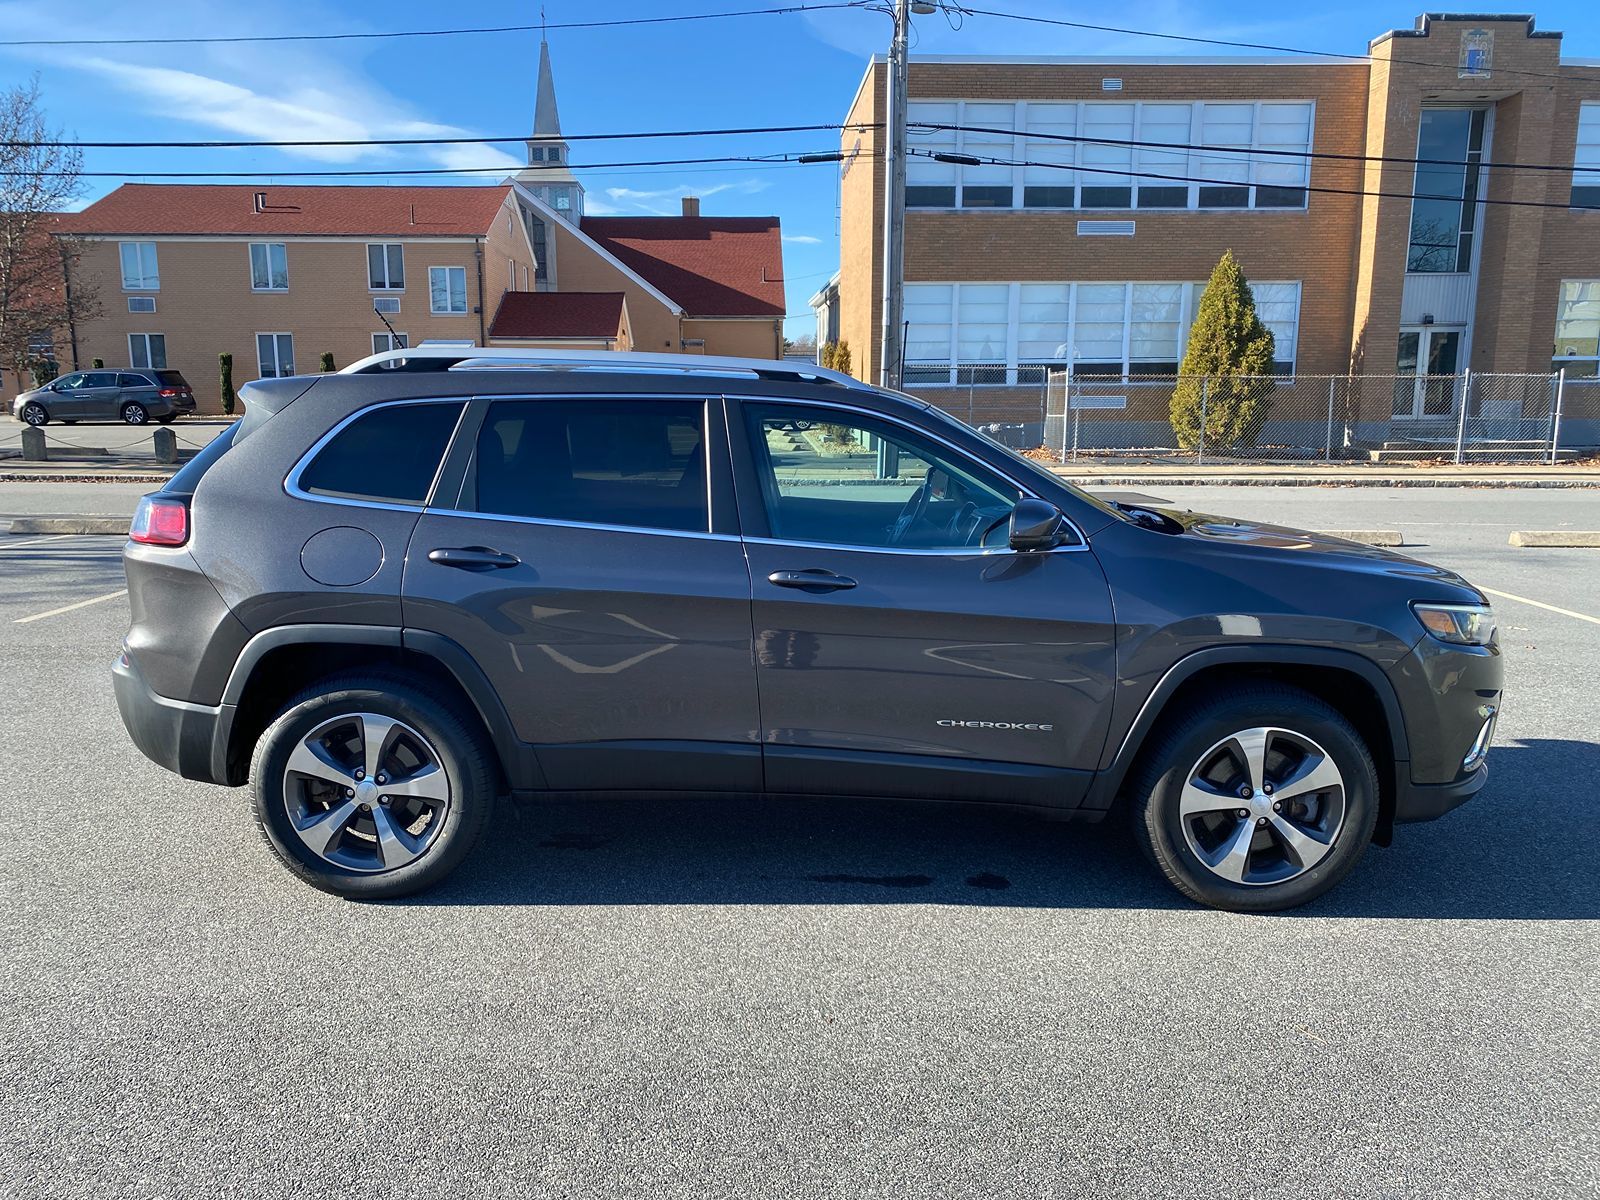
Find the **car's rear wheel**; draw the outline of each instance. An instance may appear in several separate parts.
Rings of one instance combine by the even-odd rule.
[[[1247,912],[1275,911],[1306,903],[1332,888],[1353,868],[1370,842],[1378,812],[1378,781],[1372,757],[1359,732],[1332,706],[1298,689],[1274,685],[1255,685],[1207,695],[1159,731],[1129,789],[1136,807],[1135,830],[1145,850],[1176,888],[1192,899],[1217,908]]]
[[[38,427],[46,425],[50,419],[48,412],[43,406],[35,402],[30,402],[24,406],[20,414],[22,421],[31,426]]]
[[[131,402],[122,407],[120,411],[121,419],[129,425],[144,425],[149,419],[148,411],[143,404]]]
[[[156,418],[157,422],[164,425],[172,423],[176,418],[176,414],[171,414]]]
[[[335,679],[295,698],[259,738],[250,768],[254,811],[262,835],[286,867],[315,888],[353,899],[386,899],[415,893],[442,881],[466,855],[488,821],[495,794],[495,771],[481,731],[473,719],[431,698],[404,680],[366,676]]]

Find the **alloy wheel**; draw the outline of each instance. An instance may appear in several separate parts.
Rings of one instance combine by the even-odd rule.
[[[1179,820],[1189,849],[1211,873],[1230,883],[1255,886],[1283,883],[1312,869],[1328,855],[1345,822],[1346,792],[1344,777],[1328,752],[1306,735],[1275,727],[1257,727],[1233,733],[1206,750],[1190,770],[1178,801]]]
[[[121,415],[125,423],[132,425],[144,425],[149,417],[147,411],[142,405],[136,404],[129,404],[123,408]]]
[[[36,403],[30,403],[23,408],[21,416],[23,421],[31,426],[37,427],[46,424],[48,420],[48,414],[44,408]]]
[[[341,715],[319,724],[299,742],[289,757],[284,771],[283,798],[290,825],[301,842],[321,860],[350,871],[376,873],[396,870],[423,856],[437,839],[452,804],[450,783],[437,750],[420,731],[394,718],[364,711]]]

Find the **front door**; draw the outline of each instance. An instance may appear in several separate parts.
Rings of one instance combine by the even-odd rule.
[[[416,526],[407,555],[403,602],[406,629],[439,633],[465,648],[492,682],[521,741],[532,744],[546,784],[553,789],[759,789],[758,714],[750,638],[750,583],[736,522],[720,402],[709,410],[704,398],[553,397],[475,400],[448,471],[471,453],[456,499],[436,500]]]
[[[1463,329],[1434,326],[1419,326],[1401,330],[1398,347],[1394,415],[1400,419],[1450,418],[1456,412]]]
[[[1007,519],[1023,489],[966,453],[898,422],[842,406],[747,400],[738,404],[732,422],[741,513],[752,577],[755,642],[767,787],[772,791],[988,799],[1066,808],[1076,805],[1103,746],[1114,675],[1113,618],[1107,582],[1082,539],[1048,552],[1015,553],[1006,545]]]

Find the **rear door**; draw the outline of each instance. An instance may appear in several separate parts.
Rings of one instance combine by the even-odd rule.
[[[747,400],[733,419],[740,508],[750,565],[767,786],[774,791],[994,799],[1046,806],[1074,807],[1092,774],[1105,739],[1114,677],[1114,630],[1108,584],[1080,535],[1054,551],[1016,553],[1007,547],[1007,520],[1024,488],[928,431],[847,406]]]
[[[158,399],[158,388],[150,379],[139,373],[126,373],[119,373],[117,378],[118,390],[117,406],[119,411],[121,405],[134,401],[142,404],[149,410],[162,407],[163,402]]]
[[[493,683],[521,740],[532,743],[547,785],[557,789],[756,789],[761,785],[757,705],[750,639],[750,581],[739,536],[721,407],[704,397],[555,396],[474,400],[473,426],[456,439],[471,454],[451,500],[437,500],[418,524],[407,555],[404,590],[405,628],[442,635],[466,649]]]
[[[85,374],[83,383],[75,392],[78,415],[87,419],[116,418],[119,414],[119,399],[120,391],[117,385],[117,373],[109,371],[90,371]]]

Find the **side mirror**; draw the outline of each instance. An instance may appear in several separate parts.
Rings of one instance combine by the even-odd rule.
[[[1034,498],[1023,498],[1014,506],[1009,523],[1009,545],[1012,550],[1022,552],[1049,549],[1057,544],[1060,530],[1065,518],[1061,510],[1049,502]]]

